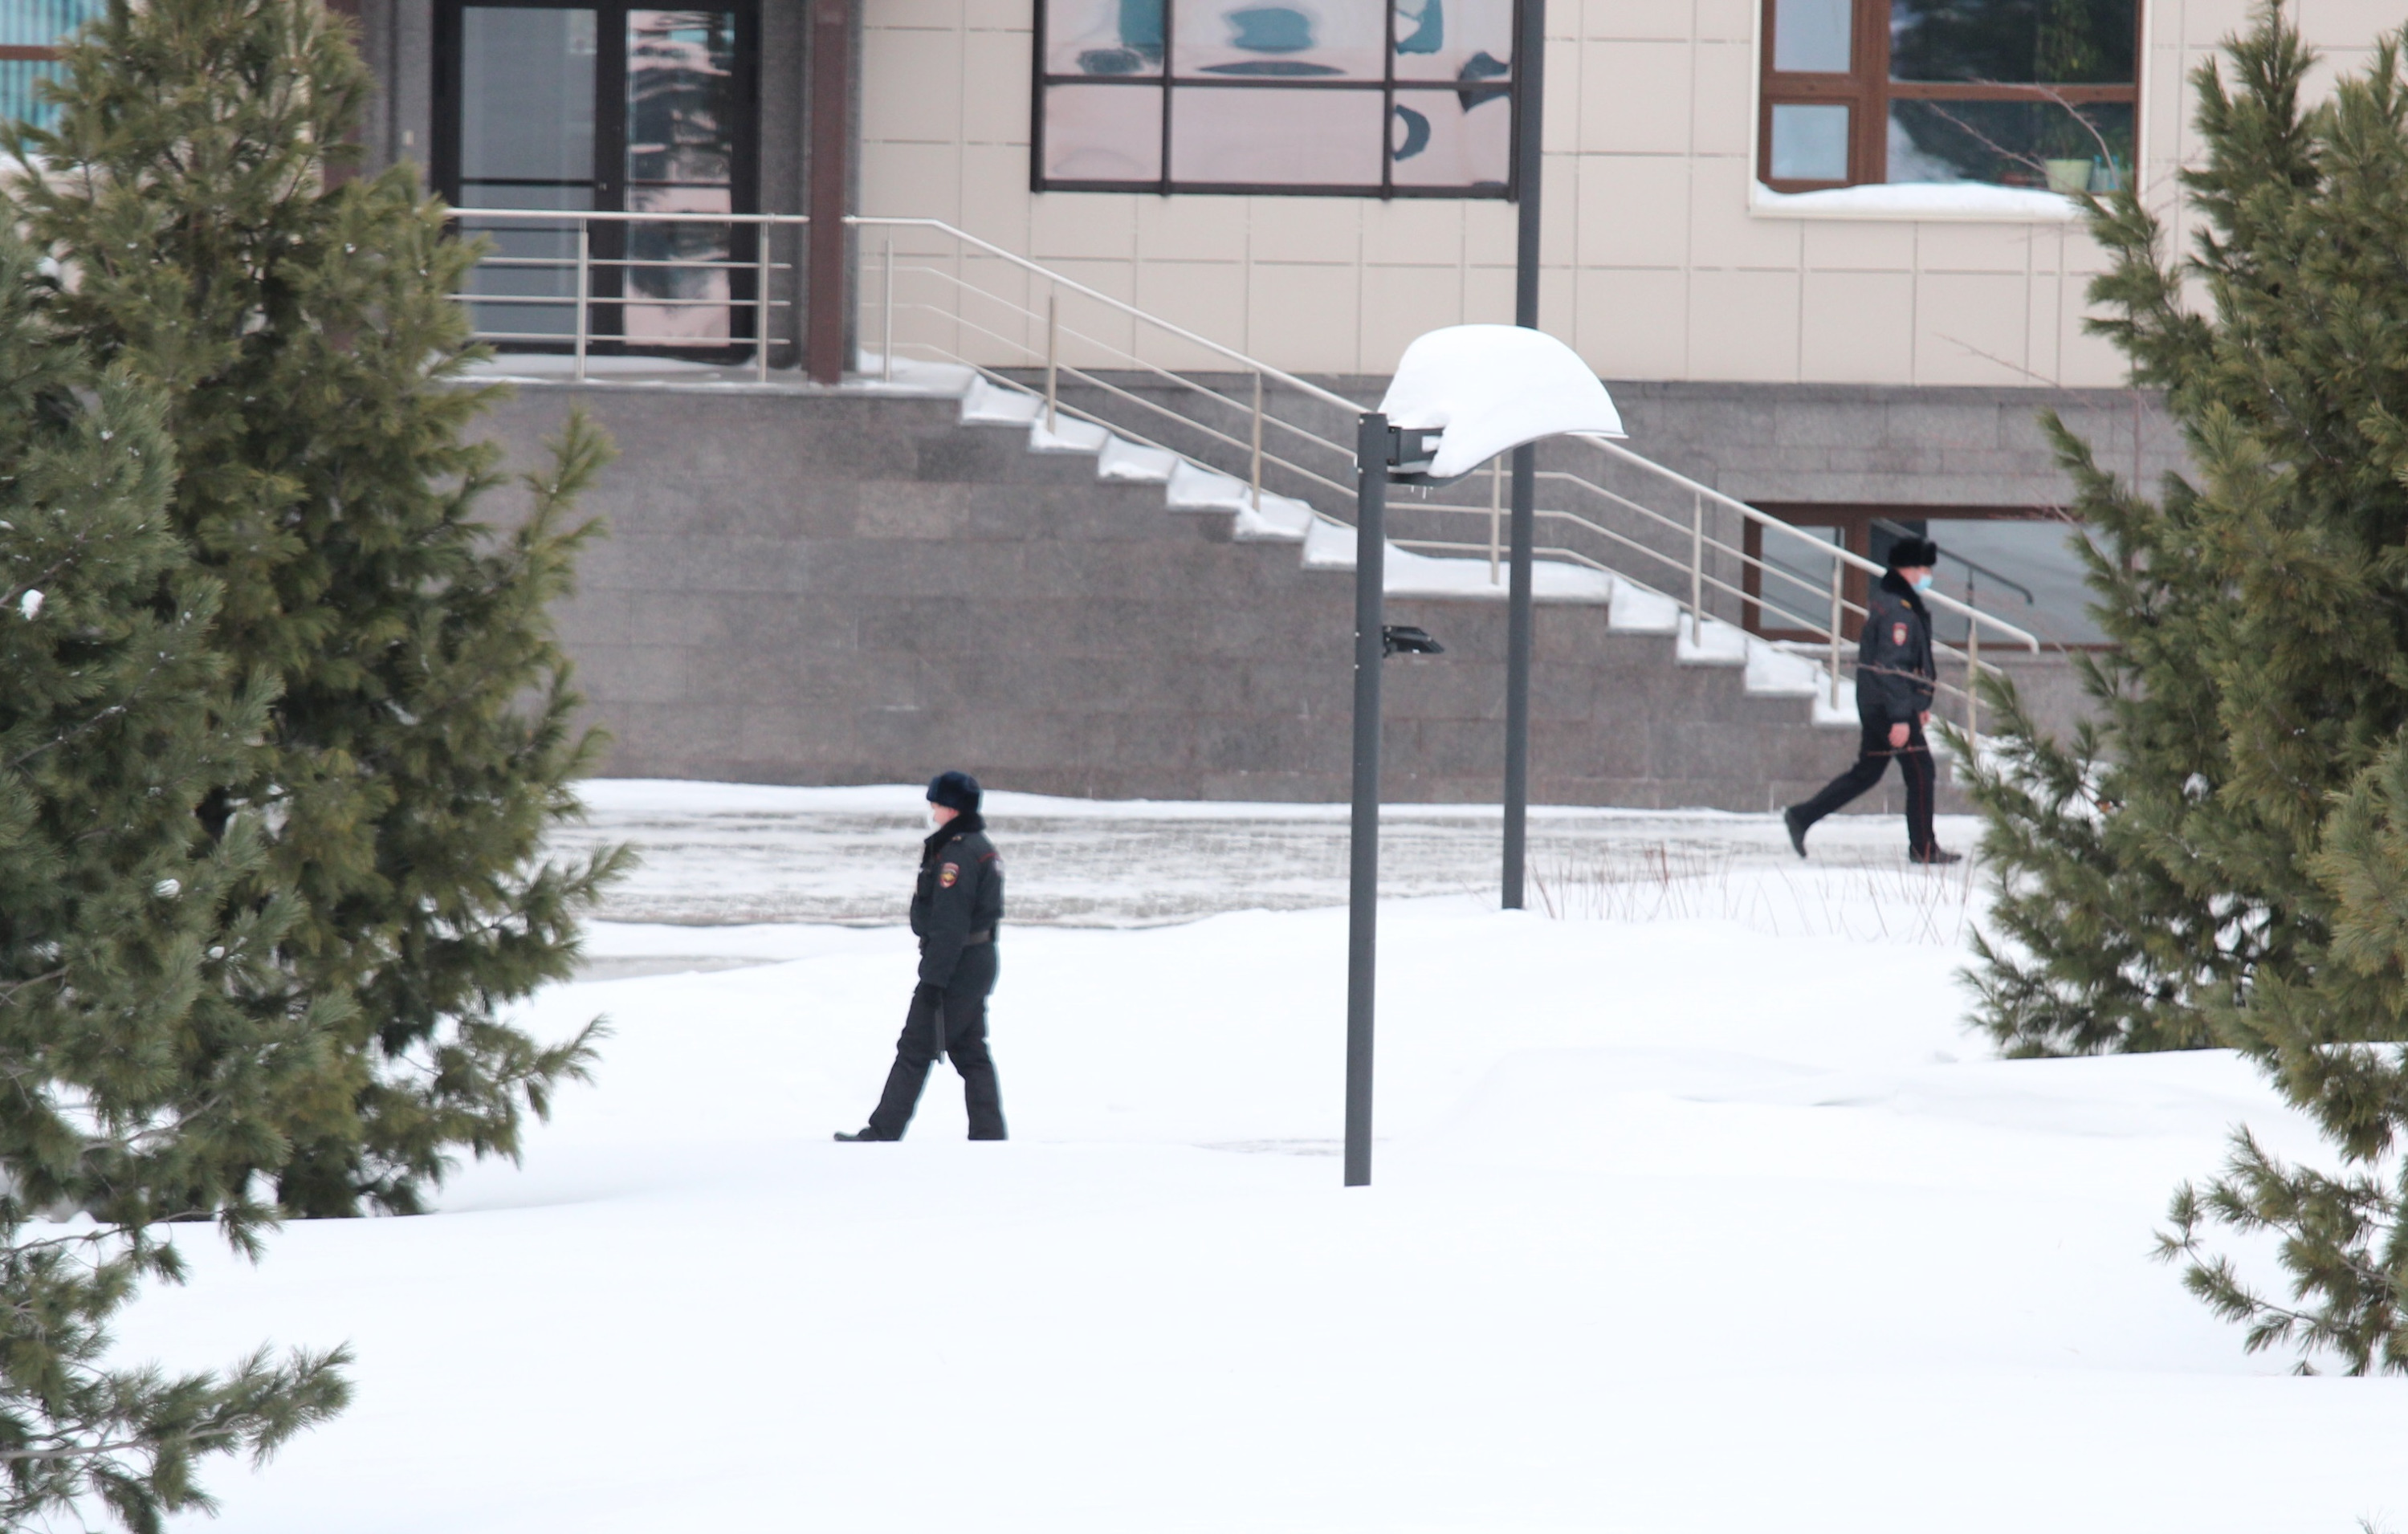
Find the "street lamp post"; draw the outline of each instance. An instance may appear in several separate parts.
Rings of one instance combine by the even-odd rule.
[[[1516,910],[1525,905],[1525,860],[1530,724],[1530,675],[1532,660],[1536,444],[1523,444],[1512,454],[1508,611],[1507,715],[1503,795],[1502,906]],[[1519,90],[1514,151],[1517,206],[1516,326],[1539,329],[1545,17],[1545,0],[1520,0],[1515,53]]]
[[[1569,348],[1531,328],[1479,325],[1453,327],[1425,335],[1406,349],[1381,409],[1359,417],[1356,452],[1355,604],[1344,1160],[1344,1185],[1369,1185],[1372,1132],[1382,682],[1384,656],[1400,652],[1439,653],[1442,648],[1420,629],[1384,624],[1384,512],[1388,480],[1435,486],[1455,481],[1498,456],[1550,435],[1572,431],[1621,437],[1620,422],[1602,385]]]
[[[1386,415],[1374,411],[1360,416],[1356,454],[1357,495],[1353,771],[1350,847],[1349,944],[1344,1160],[1344,1186],[1367,1186],[1370,1177],[1382,695],[1385,491],[1391,458],[1389,427]]]

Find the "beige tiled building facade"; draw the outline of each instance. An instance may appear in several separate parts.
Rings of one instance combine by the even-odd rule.
[[[1778,0],[1554,0],[1547,16],[1542,322],[1610,380],[1875,385],[2112,388],[2124,382],[2116,354],[2082,330],[2086,286],[2100,257],[2062,198],[2001,198],[1996,207],[1916,206],[1903,188],[1891,203],[1768,194],[1762,187],[1764,55]],[[863,0],[860,206],[864,212],[937,216],[1293,371],[1381,375],[1413,335],[1438,324],[1512,319],[1514,208],[1507,202],[1030,191],[1033,0]],[[2243,0],[2151,0],[2138,19],[2138,175],[2151,201],[2171,207],[2191,136],[2188,73],[2247,19]],[[2331,66],[2352,65],[2398,7],[2358,0],[2307,0],[2295,12]]]

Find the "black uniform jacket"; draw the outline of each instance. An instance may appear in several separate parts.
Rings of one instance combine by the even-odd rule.
[[[1936,674],[1929,613],[1914,588],[1894,570],[1885,573],[1870,597],[1868,614],[1861,633],[1856,685],[1859,715],[1870,721],[1912,724],[1931,708]]]
[[[984,833],[983,821],[976,812],[964,812],[928,836],[910,908],[910,927],[921,942],[920,982],[942,987],[949,984],[965,948],[974,937],[992,941],[1003,914],[1004,869],[998,853]]]

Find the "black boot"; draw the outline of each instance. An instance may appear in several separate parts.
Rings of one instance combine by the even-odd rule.
[[[840,1142],[882,1142],[887,1140],[889,1137],[883,1136],[869,1128],[865,1128],[861,1131],[850,1133],[838,1131],[834,1136],[834,1140]]]
[[[1946,851],[1935,845],[1921,851],[1910,853],[1910,861],[1918,865],[1936,866],[1952,865],[1963,861],[1963,854]]]
[[[1801,859],[1806,856],[1805,838],[1809,824],[1800,817],[1799,807],[1792,806],[1783,810],[1783,818],[1792,847]]]

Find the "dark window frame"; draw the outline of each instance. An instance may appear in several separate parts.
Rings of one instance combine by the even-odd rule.
[[[681,9],[664,0],[437,0],[432,129],[427,168],[430,184],[456,214],[473,218],[476,208],[460,207],[463,12],[475,7],[596,12],[594,211],[626,210],[626,17],[630,11]],[[735,85],[741,120],[731,142],[730,212],[747,214],[760,211],[763,114],[760,83],[763,0],[708,0],[697,7],[736,13]],[[596,302],[589,318],[591,354],[659,355],[695,361],[731,363],[752,355],[755,273],[739,265],[730,275],[730,337],[726,348],[658,347],[619,338],[624,305]],[[604,220],[592,225],[592,254],[598,261],[624,256],[627,223]],[[739,264],[757,259],[759,230],[738,225],[732,242]],[[595,271],[592,291],[596,299],[620,297],[619,267]],[[514,351],[567,351],[574,344],[513,343]]]
[[[2066,522],[2062,508],[2022,506],[1984,506],[1757,502],[1758,509],[1800,529],[1836,529],[1846,551],[1862,558],[1871,559],[1873,523],[1883,521],[1926,522],[1977,521]],[[1742,628],[1749,634],[1773,640],[1819,641],[1827,637],[1817,632],[1767,624],[1777,616],[1765,610],[1764,573],[1756,562],[1764,559],[1765,535],[1762,525],[1750,519],[1742,530]],[[1846,568],[1842,581],[1843,602],[1860,609],[1867,604],[1871,577],[1853,566]],[[1800,616],[1808,599],[1784,581],[1769,599]],[[1842,640],[1854,642],[1861,623],[1856,612],[1842,611]],[[1828,608],[1828,594],[1813,615],[1821,618]]]
[[[1889,105],[1895,100],[2131,105],[2138,132],[2139,70],[2143,66],[2142,2],[2134,0],[2134,81],[2121,84],[2014,84],[1891,80],[1891,0],[1853,0],[1850,70],[1844,74],[1778,71],[1774,68],[1778,0],[1760,0],[1760,48],[1756,172],[1758,180],[1774,192],[1792,193],[1885,182]],[[1850,105],[1849,175],[1844,180],[1776,179],[1771,175],[1772,109],[1776,105]]]
[[[1032,117],[1029,169],[1031,193],[1077,192],[1167,195],[1179,194],[1336,196],[1386,199],[1520,200],[1520,156],[1509,151],[1506,180],[1498,185],[1422,187],[1397,184],[1388,139],[1398,91],[1453,91],[1463,87],[1442,80],[1398,80],[1396,71],[1396,13],[1393,4],[1386,5],[1383,79],[1376,80],[1347,80],[1175,76],[1177,0],[1163,0],[1163,58],[1160,74],[1122,76],[1055,75],[1047,71],[1049,0],[1032,0],[1035,9],[1032,68]],[[1176,92],[1197,89],[1381,92],[1384,97],[1380,151],[1382,176],[1379,183],[1253,183],[1181,181],[1172,177],[1172,109]],[[1055,85],[1157,90],[1161,93],[1159,176],[1152,182],[1073,180],[1045,176],[1047,92]],[[1519,46],[1525,0],[1513,0],[1512,34],[1517,44],[1507,79],[1482,82],[1477,88],[1503,93],[1510,104],[1509,145],[1519,145],[1525,103]]]

